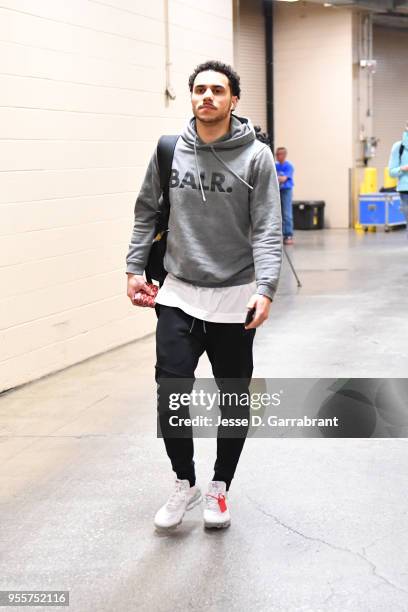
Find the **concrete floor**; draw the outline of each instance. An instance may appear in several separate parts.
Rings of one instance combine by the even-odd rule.
[[[0,513],[0,589],[70,590],[70,609],[76,612],[127,612],[133,610],[168,612],[187,610],[242,610],[367,612],[408,610],[408,504],[407,439],[247,439],[230,494],[232,526],[224,532],[204,532],[199,507],[188,513],[181,527],[171,535],[155,534],[151,519],[172,488],[173,477],[162,441],[155,435],[154,340],[151,336],[3,395],[0,401]],[[258,331],[255,346],[255,376],[278,377],[406,377],[407,367],[407,336],[406,313],[408,241],[404,232],[365,234],[333,230],[298,234],[289,252],[304,285],[298,290],[286,262],[270,320]],[[215,439],[197,439],[196,446],[197,483],[204,488],[212,475]],[[196,376],[210,376],[209,364],[203,357]]]

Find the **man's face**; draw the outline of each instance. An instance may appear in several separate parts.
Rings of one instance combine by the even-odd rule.
[[[276,152],[276,158],[279,163],[284,163],[286,159],[287,155],[287,151],[284,149],[278,149]]]
[[[211,71],[206,71],[198,74],[195,79],[191,96],[193,114],[197,120],[207,124],[220,122],[229,116],[230,112],[236,105],[238,101],[237,96],[232,96],[229,83],[227,76],[222,73]]]

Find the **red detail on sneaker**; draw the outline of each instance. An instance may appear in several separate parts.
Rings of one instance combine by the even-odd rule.
[[[225,512],[227,509],[225,498],[225,496],[223,495],[219,495],[218,498],[218,502],[221,512]]]
[[[219,507],[221,512],[225,512],[227,509],[227,507],[225,499],[226,499],[224,495],[220,494],[217,496],[213,496],[215,495],[207,494],[211,497],[212,497],[217,500]]]

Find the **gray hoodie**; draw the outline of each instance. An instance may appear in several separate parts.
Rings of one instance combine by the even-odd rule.
[[[196,131],[194,117],[190,120],[176,144],[170,180],[170,209],[169,228],[164,266],[167,271],[185,282],[205,287],[221,287],[241,285],[256,280],[257,293],[273,298],[277,288],[282,256],[281,212],[279,187],[273,155],[269,147],[257,140],[250,120],[231,115],[231,131],[219,139],[207,144],[202,142]],[[157,153],[156,149],[150,160],[135,206],[134,225],[126,261],[128,273],[143,274],[154,234],[156,213],[161,197]]]

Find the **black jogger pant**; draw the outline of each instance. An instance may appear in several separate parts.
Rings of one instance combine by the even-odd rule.
[[[204,322],[187,314],[179,308],[160,305],[155,305],[158,318],[156,333],[156,378],[158,393],[158,420],[168,456],[171,460],[172,468],[179,479],[188,479],[192,487],[195,483],[194,447],[191,428],[184,427],[184,437],[177,437],[166,435],[166,431],[175,430],[169,424],[168,418],[175,413],[169,409],[169,393],[191,393],[195,380],[194,373],[201,355],[206,351],[211,364],[214,377],[220,391],[240,393],[248,393],[253,370],[252,347],[256,329],[245,330],[243,323],[224,323]],[[235,472],[242,449],[244,445],[248,427],[240,426],[238,435],[230,430],[235,428],[219,425],[217,437],[217,455],[214,467],[214,480],[225,481],[228,489]],[[230,406],[226,408],[220,405],[222,417],[249,418],[250,410],[248,405]],[[188,406],[178,411],[178,416],[190,417]],[[234,388],[227,388],[233,383]]]

